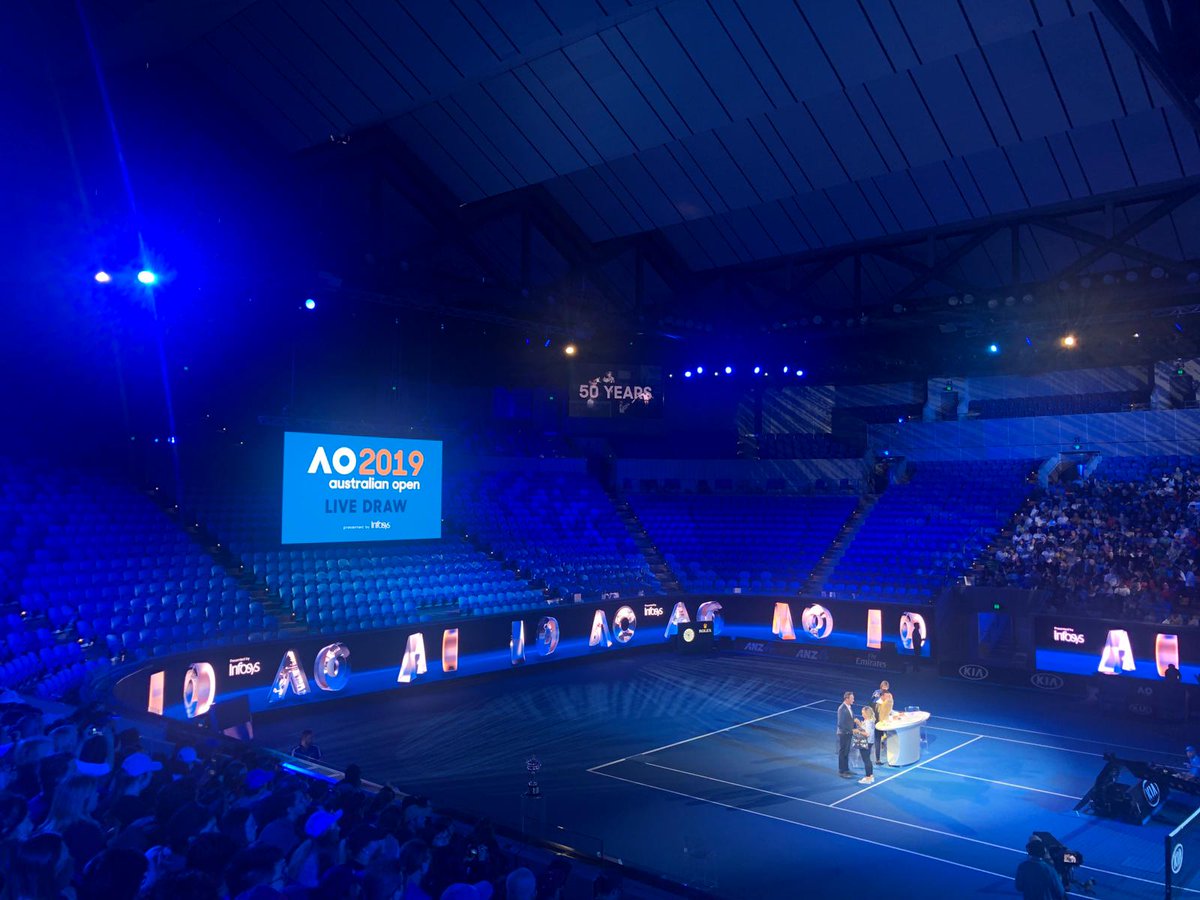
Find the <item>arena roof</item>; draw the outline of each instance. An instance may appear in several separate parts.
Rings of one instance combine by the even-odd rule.
[[[297,3],[263,0],[181,3],[127,1],[85,5],[103,62],[113,69],[168,55],[235,105],[286,154],[319,157],[325,164],[380,167],[397,186],[396,215],[425,240],[455,243],[464,276],[482,275],[512,293],[514,309],[573,291],[665,331],[741,322],[760,330],[832,328],[971,330],[1016,321],[1117,318],[1186,302],[1200,287],[1200,107],[1200,11],[1185,0],[608,0],[331,0]],[[50,3],[51,16],[69,16],[73,3]],[[60,63],[79,59],[78,46],[63,45]]]

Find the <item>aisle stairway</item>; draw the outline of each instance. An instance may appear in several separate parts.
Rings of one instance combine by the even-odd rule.
[[[827,550],[805,585],[803,592],[810,595],[818,595],[827,590],[826,581],[865,522],[871,511],[882,495],[878,494],[867,494],[860,498],[860,502]]]
[[[621,496],[613,489],[609,488],[607,492],[619,518],[625,526],[638,549],[648,562],[652,573],[668,594],[683,593],[683,587],[663,556],[654,545],[641,522],[626,499]]]
[[[263,581],[255,577],[229,548],[220,544],[214,535],[205,528],[198,514],[186,513],[158,491],[146,492],[180,528],[187,533],[221,566],[237,581],[238,588],[246,591],[250,596],[251,601],[261,604],[263,613],[276,621],[281,635],[306,634],[309,630],[305,622],[297,620],[291,606]]]

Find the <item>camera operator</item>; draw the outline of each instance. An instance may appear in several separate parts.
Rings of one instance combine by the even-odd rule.
[[[1064,900],[1065,892],[1063,881],[1053,865],[1046,844],[1037,837],[1031,837],[1026,847],[1029,858],[1020,863],[1017,869],[1015,880],[1016,888],[1026,900]]]

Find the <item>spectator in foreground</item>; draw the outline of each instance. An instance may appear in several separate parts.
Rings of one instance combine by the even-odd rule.
[[[307,759],[311,761],[317,762],[321,760],[321,753],[319,747],[314,742],[314,732],[310,729],[306,729],[301,732],[299,743],[291,752],[292,757]]]

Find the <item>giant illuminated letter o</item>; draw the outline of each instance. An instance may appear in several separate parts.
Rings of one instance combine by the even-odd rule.
[[[535,638],[535,645],[539,654],[544,657],[553,654],[559,645],[560,637],[560,627],[557,619],[553,617],[542,617],[538,623]]]
[[[351,675],[350,654],[348,647],[341,643],[335,643],[319,649],[315,659],[313,673],[316,684],[321,690],[333,692],[340,691],[347,685]]]
[[[817,603],[804,608],[802,615],[802,626],[805,632],[815,639],[826,639],[834,630],[834,622],[832,614],[825,608]]]
[[[634,636],[637,626],[637,619],[634,611],[630,606],[626,605],[619,608],[615,613],[613,622],[616,629],[616,640],[621,643],[628,643]]]
[[[183,694],[184,707],[188,719],[195,718],[205,714],[211,709],[216,696],[216,678],[213,666],[206,661],[190,665],[184,677]]]

